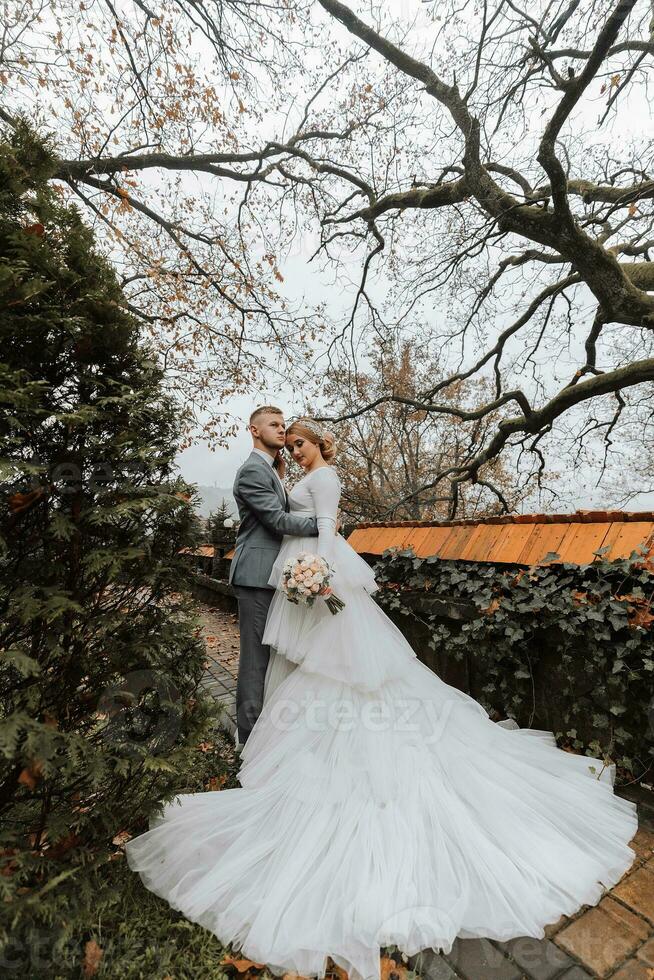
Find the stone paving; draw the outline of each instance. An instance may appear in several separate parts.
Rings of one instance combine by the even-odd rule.
[[[206,672],[204,684],[220,704],[223,709],[218,723],[233,735],[236,730],[236,688],[239,654],[239,632],[237,615],[205,604],[199,604],[202,611],[202,632],[205,639],[207,649]]]
[[[573,917],[564,917],[547,927],[545,939],[519,938],[503,943],[487,939],[457,939],[448,955],[425,951],[410,959],[409,966],[428,980],[584,980],[588,978],[610,978],[614,980],[654,980],[654,825],[643,815],[638,833],[631,844],[638,856],[631,870],[593,907],[583,906]],[[235,697],[239,647],[238,621],[235,614],[202,605],[203,632],[207,645],[207,672],[205,684],[223,706],[221,724],[231,732],[235,732]]]

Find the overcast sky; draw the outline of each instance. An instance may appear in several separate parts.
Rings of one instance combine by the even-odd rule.
[[[250,396],[233,398],[228,408],[241,423],[239,434],[231,441],[228,449],[212,452],[203,444],[190,447],[177,458],[184,478],[196,483],[230,487],[237,469],[250,450],[252,442],[244,426],[253,407],[263,403],[277,404],[289,419],[304,411],[304,394],[290,378],[286,386],[253,391]],[[308,261],[316,246],[316,238],[299,236],[291,256],[278,262],[285,279],[280,289],[296,304],[304,299],[311,308],[321,299],[327,303],[333,319],[350,309],[361,266],[354,265],[346,271],[350,281],[333,281],[333,269],[323,273]],[[594,123],[605,102],[605,97],[599,97],[599,81],[596,92],[589,92],[579,111],[580,120],[591,129],[594,148],[606,142],[619,152],[652,128],[651,108],[644,89],[630,98],[629,111],[620,112],[597,131]],[[615,492],[595,486],[599,470],[597,465],[575,463],[557,459],[561,474],[557,489],[561,497],[554,503],[546,498],[526,500],[522,510],[571,510],[617,505]],[[539,365],[545,377],[561,379],[569,377],[583,360],[581,349],[584,331],[578,330],[577,349],[561,350],[554,362],[549,362],[546,350]],[[411,11],[424,19],[424,8],[410,0],[391,0],[388,7],[400,12],[407,21]],[[654,509],[654,492],[640,493],[626,508],[634,510]],[[534,138],[542,132],[543,118],[540,108],[534,115]],[[431,295],[431,316],[440,317],[438,295]],[[618,475],[621,465],[620,456],[617,452],[609,467]],[[587,314],[592,318],[595,302],[588,292]],[[375,273],[373,266],[372,278],[373,288],[384,289]],[[506,324],[494,323],[494,331],[499,332]],[[519,380],[529,392],[529,378]],[[320,376],[320,363],[316,370],[316,378]]]

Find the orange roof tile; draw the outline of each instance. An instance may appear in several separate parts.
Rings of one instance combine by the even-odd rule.
[[[608,545],[607,559],[626,558],[642,544],[650,555],[654,555],[654,512],[582,511],[571,514],[553,514],[506,515],[478,520],[374,523],[358,525],[347,539],[357,552],[376,555],[391,547],[402,549],[412,548],[418,557],[437,556],[444,559],[524,564],[540,564],[548,553],[558,553],[556,561],[583,564],[598,560],[593,553]]]
[[[190,554],[195,556],[210,557],[214,557],[215,550],[213,545],[202,545],[195,549],[187,548],[182,548],[179,553],[186,554]]]

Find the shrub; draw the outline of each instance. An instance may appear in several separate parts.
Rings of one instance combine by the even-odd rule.
[[[140,340],[137,320],[129,313],[112,265],[95,250],[93,236],[74,207],[64,205],[50,185],[52,152],[23,122],[17,132],[0,141],[0,432],[0,867],[0,904],[13,920],[83,866],[104,861],[114,835],[175,794],[211,713],[197,689],[204,667],[204,651],[189,596],[189,569],[178,551],[197,544],[199,528],[191,506],[193,491],[172,472],[179,435],[178,414],[153,355]]]

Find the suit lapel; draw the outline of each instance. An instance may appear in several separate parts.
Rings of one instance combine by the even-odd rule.
[[[288,507],[288,500],[286,491],[272,468],[258,453],[252,452],[250,458],[258,462],[260,466],[264,468],[268,473],[273,482],[274,487],[285,509]]]

